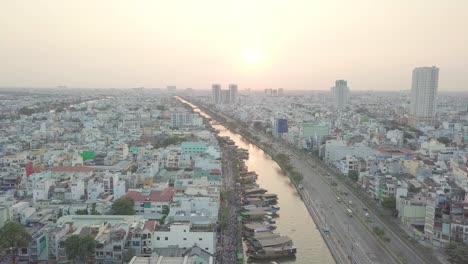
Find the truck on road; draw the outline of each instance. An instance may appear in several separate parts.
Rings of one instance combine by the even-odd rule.
[[[350,218],[351,216],[352,218],[353,214],[352,210],[348,209],[347,208],[347,213]]]

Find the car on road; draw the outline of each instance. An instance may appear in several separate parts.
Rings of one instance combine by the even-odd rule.
[[[337,202],[341,202],[341,198],[339,197],[337,197]]]
[[[299,184],[298,187],[301,191],[303,189],[303,185],[301,184]]]
[[[361,208],[365,211],[368,211],[368,208],[366,207]]]
[[[352,205],[352,201],[350,199],[348,203],[350,205]]]
[[[370,217],[369,213],[365,213],[365,217],[369,218]]]

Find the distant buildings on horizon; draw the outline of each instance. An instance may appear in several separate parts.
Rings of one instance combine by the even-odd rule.
[[[214,103],[217,104],[234,104],[238,102],[238,88],[237,84],[229,84],[228,89],[225,90],[221,89],[221,85],[219,84],[213,84],[212,87],[212,98]]]

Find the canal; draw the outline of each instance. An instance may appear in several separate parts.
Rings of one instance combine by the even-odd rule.
[[[276,231],[291,238],[297,248],[296,259],[274,260],[278,263],[292,263],[301,264],[324,263],[335,263],[332,256],[309,213],[295,188],[288,177],[282,171],[275,161],[261,149],[246,140],[238,134],[232,132],[222,125],[214,124],[211,125],[218,130],[220,136],[227,136],[233,140],[236,145],[249,151],[249,158],[246,162],[249,171],[254,171],[258,174],[258,178],[257,182],[261,188],[267,189],[271,193],[275,193],[279,196],[278,205],[280,208]],[[211,117],[190,103],[194,110],[206,117]]]

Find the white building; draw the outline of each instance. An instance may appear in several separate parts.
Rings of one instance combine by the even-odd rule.
[[[338,162],[337,163],[338,170],[343,174],[347,176],[350,171],[354,171],[359,172],[360,168],[359,163],[360,163],[358,159],[353,156],[347,155],[347,156]]]
[[[153,240],[154,249],[162,248],[178,247],[187,249],[195,245],[203,249],[212,254],[214,254],[216,249],[216,233],[211,225],[194,225],[189,221],[182,222],[174,222],[166,226],[157,228],[154,233]]]
[[[11,220],[11,214],[10,207],[5,205],[0,205],[0,228],[3,227],[3,226],[7,221]]]
[[[113,193],[114,197],[114,200],[118,199],[125,195],[126,193],[126,185],[125,181],[119,181],[118,183],[114,185]]]
[[[411,103],[410,108],[410,115],[411,119],[410,122],[414,125],[421,123],[433,124],[434,118],[436,111],[436,98],[438,86],[439,72],[439,68],[434,66],[430,67],[419,67],[414,69],[412,75]]]
[[[331,88],[331,92],[333,97],[334,97],[334,104],[336,109],[339,110],[344,110],[346,107],[348,103],[349,97],[349,88],[347,85],[347,81],[343,80],[338,80],[335,82],[335,86]]]
[[[53,184],[53,181],[51,180],[45,179],[41,179],[33,188],[33,202],[35,203],[40,200],[47,200],[48,198],[50,188]]]
[[[85,195],[85,190],[84,181],[80,179],[76,179],[72,181],[71,186],[71,199],[76,201],[81,200],[81,197]]]
[[[104,191],[104,186],[103,182],[95,180],[96,181],[92,181],[88,182],[87,191],[87,199],[92,201],[96,201],[98,199],[99,195],[103,193]]]
[[[390,140],[392,144],[399,146],[401,146],[404,142],[404,132],[397,129],[393,130],[387,131],[386,138]]]
[[[346,142],[341,140],[327,140],[325,146],[325,151],[324,160],[328,163],[333,163],[344,158],[348,155],[353,156],[360,158],[366,159],[369,157],[379,155],[378,151],[361,143],[356,144],[348,146]]]

